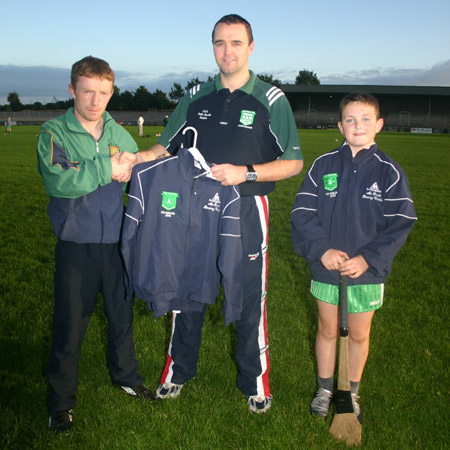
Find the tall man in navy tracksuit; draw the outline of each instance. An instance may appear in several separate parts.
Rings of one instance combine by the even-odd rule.
[[[199,85],[192,89],[178,105],[157,144],[148,151],[138,153],[138,162],[165,156],[176,151],[183,137],[179,132],[189,125],[198,130],[198,148],[208,162],[216,164],[212,167],[212,175],[224,185],[239,185],[241,196],[241,224],[244,267],[244,298],[241,319],[235,323],[237,335],[236,358],[239,366],[238,387],[248,398],[248,405],[251,412],[264,412],[271,407],[271,396],[268,377],[270,365],[268,349],[266,310],[266,289],[268,270],[267,248],[269,208],[267,195],[274,190],[276,181],[299,174],[303,166],[302,156],[296,127],[290,106],[282,91],[260,80],[249,70],[248,59],[255,48],[250,24],[239,15],[228,15],[219,20],[213,29],[212,38],[215,58],[220,71],[213,81]],[[173,398],[179,395],[182,385],[196,375],[205,307],[202,312],[174,314],[171,340],[166,364],[157,393],[158,398]]]

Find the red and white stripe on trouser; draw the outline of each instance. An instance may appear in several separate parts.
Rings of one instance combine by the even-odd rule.
[[[169,343],[169,347],[167,353],[167,357],[166,362],[161,378],[161,383],[172,382],[173,372],[173,361],[171,356],[172,354],[172,343],[173,335],[175,327],[175,321],[176,315],[180,313],[173,310],[172,314],[171,333],[171,337]]]
[[[266,302],[268,270],[268,242],[269,204],[267,196],[256,196],[254,197],[242,197],[241,208],[241,228],[244,257],[244,304],[241,319],[235,323],[237,336],[236,351],[236,359],[239,367],[238,384],[239,389],[246,395],[253,395],[270,396],[269,379],[270,361],[269,357]]]
[[[257,379],[257,391],[258,395],[270,396],[269,379],[270,361],[269,357],[268,342],[267,315],[266,303],[267,299],[267,286],[269,259],[268,254],[268,238],[269,216],[269,207],[268,196],[263,197],[257,197],[256,201],[259,210],[263,233],[263,238],[262,255],[263,261],[261,275],[261,289],[262,293],[261,298],[261,316],[259,330],[259,338],[260,348],[265,349],[261,354],[261,361],[262,373]]]

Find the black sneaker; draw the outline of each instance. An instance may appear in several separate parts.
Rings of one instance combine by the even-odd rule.
[[[126,386],[121,386],[119,385],[118,387],[127,394],[133,397],[147,400],[151,401],[155,401],[155,397],[151,391],[143,384],[142,384],[135,388],[131,388]]]
[[[67,433],[72,430],[73,426],[73,419],[72,410],[63,410],[57,412],[53,414],[49,417],[49,425],[50,429],[56,433]]]

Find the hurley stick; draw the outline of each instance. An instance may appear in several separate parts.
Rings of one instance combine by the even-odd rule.
[[[338,389],[335,402],[336,408],[336,412],[329,430],[335,439],[340,440],[345,440],[348,446],[357,445],[361,445],[362,428],[354,412],[351,396],[349,374],[348,341],[348,310],[347,287],[347,276],[340,276],[339,283],[339,306],[340,328],[339,353]]]

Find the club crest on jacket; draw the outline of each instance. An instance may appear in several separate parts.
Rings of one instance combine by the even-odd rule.
[[[162,203],[161,205],[165,210],[170,211],[176,208],[177,203],[178,193],[169,192],[165,191],[162,191],[161,196],[162,194]]]
[[[337,179],[339,174],[335,173],[330,173],[332,174],[327,174],[322,177],[323,179],[324,185],[324,189],[328,191],[332,191],[336,189],[338,185]]]
[[[110,156],[112,156],[120,151],[119,147],[114,145],[109,145],[109,150]]]

